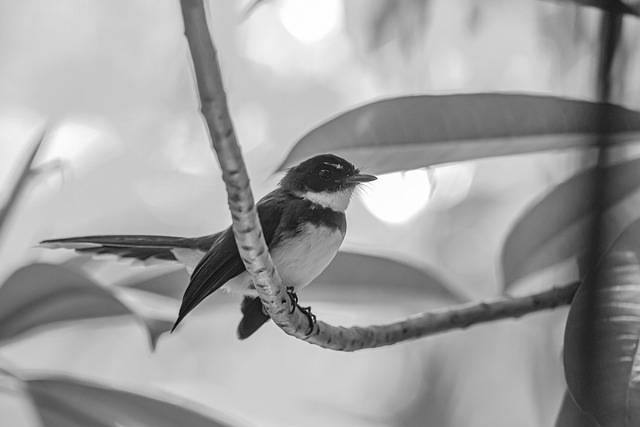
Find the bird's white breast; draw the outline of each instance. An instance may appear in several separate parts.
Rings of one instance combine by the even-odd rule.
[[[307,285],[323,271],[335,256],[345,236],[340,231],[323,226],[306,225],[296,236],[280,244],[270,253],[284,285],[293,287],[298,290]],[[245,272],[226,283],[225,288],[231,292],[257,296],[256,290],[251,289],[251,282],[247,272]]]

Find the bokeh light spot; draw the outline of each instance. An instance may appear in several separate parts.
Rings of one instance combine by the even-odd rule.
[[[371,183],[370,188],[363,197],[363,203],[372,214],[383,221],[391,223],[401,223],[407,221],[426,206],[432,188],[426,168],[416,170],[379,175],[378,180]]]
[[[390,223],[402,223],[408,221],[424,208],[441,210],[449,208],[461,202],[469,192],[475,173],[475,167],[471,164],[462,163],[436,167],[429,170],[422,169],[379,175],[377,181],[371,183],[363,198],[363,203],[372,214],[381,220]]]
[[[281,2],[279,12],[281,23],[292,36],[301,42],[308,44],[315,43],[335,33],[342,27],[344,20],[344,14],[342,3],[338,0],[285,0]]]

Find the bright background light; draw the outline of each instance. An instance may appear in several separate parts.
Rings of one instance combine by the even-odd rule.
[[[381,220],[390,223],[402,223],[409,220],[426,207],[439,210],[449,208],[460,202],[468,193],[474,176],[475,168],[472,164],[456,164],[437,167],[430,170],[422,169],[379,175],[378,180],[370,184],[370,188],[363,196],[362,200],[367,209],[375,216]]]
[[[342,27],[344,20],[344,13],[342,3],[338,0],[283,0],[280,5],[279,14],[282,24],[289,33],[299,41],[307,44],[311,44],[319,41],[335,33]]]
[[[124,150],[122,142],[108,121],[98,115],[82,114],[66,117],[60,124],[49,131],[45,142],[39,155],[39,162],[44,163],[55,160],[60,160],[66,163],[74,169],[76,173],[84,174],[90,172],[94,168],[110,159],[121,155]]]
[[[383,221],[393,223],[401,223],[408,220],[426,206],[431,190],[431,184],[426,168],[416,170],[379,175],[377,180],[371,184],[371,188],[366,193],[363,198],[363,203],[372,214]]]

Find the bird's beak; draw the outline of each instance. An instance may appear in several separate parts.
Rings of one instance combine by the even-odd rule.
[[[357,174],[355,175],[347,178],[346,182],[350,184],[358,184],[373,181],[377,179],[377,177],[373,175],[363,174]]]

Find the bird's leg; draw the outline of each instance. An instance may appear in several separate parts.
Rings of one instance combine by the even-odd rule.
[[[289,295],[292,307],[292,308],[289,314],[292,314],[295,310],[296,306],[298,306],[298,297],[295,291],[294,287],[290,286],[286,288],[287,294]]]
[[[311,307],[303,307],[298,304],[299,300],[294,288],[290,286],[285,288],[290,298],[292,306],[291,312],[288,314],[292,314],[295,311],[296,307],[306,316],[309,322],[310,326],[309,332],[307,334],[311,333],[316,323],[316,317],[311,311]]]
[[[307,335],[311,334],[311,332],[313,332],[314,327],[316,323],[316,316],[311,312],[311,308],[310,306],[306,307],[302,307],[298,305],[297,304],[298,309],[306,316],[309,321],[310,327],[309,332],[308,330]]]
[[[291,314],[295,311],[296,307],[306,316],[308,320],[310,325],[310,329],[307,335],[311,333],[316,323],[316,317],[311,311],[311,307],[301,307],[298,303],[299,300],[294,288],[290,286],[285,288],[291,300],[292,308],[289,314]]]

